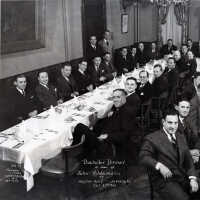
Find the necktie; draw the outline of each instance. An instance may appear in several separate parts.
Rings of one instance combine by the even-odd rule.
[[[108,47],[109,45],[108,39],[106,43],[107,45]]]
[[[26,91],[22,90],[22,95],[25,96],[25,92]]]
[[[171,143],[172,143],[176,145],[176,140],[173,134],[169,134],[171,138]]]

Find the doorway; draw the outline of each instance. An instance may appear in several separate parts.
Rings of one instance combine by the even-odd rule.
[[[89,39],[89,38],[91,35],[95,35],[97,38],[97,40],[100,40],[104,31],[106,28],[106,0],[83,0],[82,13],[82,21],[83,39],[83,47],[84,57],[86,54],[86,47],[88,43]]]

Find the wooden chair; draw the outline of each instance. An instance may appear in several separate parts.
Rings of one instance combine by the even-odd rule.
[[[83,146],[85,139],[85,135],[83,135],[81,139],[80,143],[77,144],[72,146],[66,147],[63,148],[61,153],[59,154],[55,157],[51,159],[47,160],[43,160],[43,164],[41,170],[40,170],[43,175],[59,179],[63,180],[64,178],[64,182],[67,189],[66,192],[68,199],[71,199],[71,194],[70,196],[71,191],[69,187],[71,185],[70,180],[71,176],[73,175],[79,170],[82,158],[83,158]]]

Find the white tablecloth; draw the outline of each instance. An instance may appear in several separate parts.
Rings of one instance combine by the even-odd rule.
[[[41,163],[42,159],[46,159],[51,158],[61,152],[62,147],[71,145],[72,139],[72,134],[73,130],[77,123],[82,123],[89,126],[94,123],[97,118],[101,118],[105,116],[106,112],[110,110],[113,104],[111,100],[108,100],[108,97],[110,97],[113,89],[112,82],[102,85],[102,86],[90,93],[87,93],[81,96],[66,102],[56,107],[59,112],[55,112],[55,109],[50,109],[44,112],[33,118],[31,118],[23,122],[0,133],[1,138],[6,139],[5,141],[0,144],[0,160],[6,160],[21,164],[24,164],[24,179],[27,180],[27,190],[30,190],[33,186],[33,175],[37,173],[41,167]],[[18,138],[25,141],[23,145],[17,148],[16,145],[19,143]],[[18,140],[16,137],[17,134]]]

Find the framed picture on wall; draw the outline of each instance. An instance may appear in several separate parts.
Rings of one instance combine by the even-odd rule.
[[[21,0],[16,1],[1,1],[1,12],[0,16],[1,30],[0,34],[1,42],[0,40],[1,45],[0,52],[3,55],[31,50],[43,48],[45,47],[45,10],[46,0],[31,0],[27,1]]]
[[[122,14],[121,19],[121,29],[122,33],[128,33],[128,14]]]

